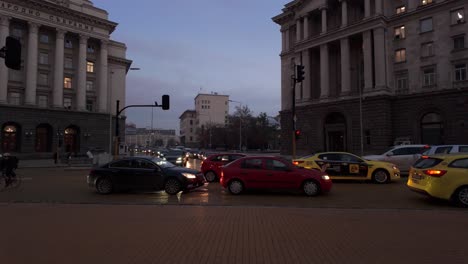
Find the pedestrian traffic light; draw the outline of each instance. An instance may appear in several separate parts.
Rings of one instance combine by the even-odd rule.
[[[296,140],[300,138],[301,134],[301,130],[297,129],[295,131],[295,136]]]
[[[162,98],[162,109],[165,110],[169,110],[170,106],[170,99],[169,95],[163,95]]]
[[[304,73],[305,75],[304,68],[306,68],[302,65],[296,65],[296,75],[295,73],[296,78],[295,79],[297,83],[298,81],[298,83],[303,81],[304,79]]]
[[[5,47],[3,47],[0,51],[0,53],[1,57],[5,58],[5,64],[8,68],[16,70],[20,70],[21,68],[21,44],[19,40],[13,37],[7,37],[6,40]]]

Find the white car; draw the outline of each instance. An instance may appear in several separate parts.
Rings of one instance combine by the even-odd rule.
[[[362,157],[367,160],[384,161],[392,163],[396,165],[400,170],[401,174],[407,175],[411,166],[421,157],[424,151],[431,147],[428,145],[419,144],[417,145],[403,145],[395,146],[391,148],[387,151],[380,155],[370,155]]]
[[[453,153],[460,153],[460,152],[464,153],[468,153],[468,145],[432,145],[429,149],[423,152],[423,155],[446,154]]]

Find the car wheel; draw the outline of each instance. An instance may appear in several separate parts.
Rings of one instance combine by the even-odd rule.
[[[468,207],[468,186],[463,186],[456,191],[454,195],[454,201],[460,206],[464,207]]]
[[[216,181],[217,176],[216,175],[213,171],[210,171],[205,174],[205,179],[206,177],[207,182],[212,182]]]
[[[390,181],[390,177],[388,172],[386,170],[378,169],[380,170],[376,170],[373,174],[373,176],[372,178],[375,183],[381,184],[386,183]]]
[[[106,178],[102,178],[98,180],[96,184],[96,189],[98,193],[103,194],[107,194],[111,193],[113,189],[113,185],[110,179]]]
[[[174,195],[178,193],[182,190],[182,185],[179,180],[178,180],[174,178],[169,178],[165,183],[165,192],[171,195]]]
[[[237,195],[243,192],[244,188],[243,183],[239,180],[234,180],[230,182],[228,186],[228,189],[231,194]]]
[[[306,181],[303,185],[303,192],[308,196],[315,196],[319,193],[320,189],[318,184],[316,182],[312,181]]]

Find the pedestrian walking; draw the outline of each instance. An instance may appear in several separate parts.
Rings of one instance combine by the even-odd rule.
[[[15,171],[18,167],[18,158],[14,156],[11,156],[10,153],[4,153],[2,160],[2,171],[6,177],[6,187],[15,179],[16,175]]]

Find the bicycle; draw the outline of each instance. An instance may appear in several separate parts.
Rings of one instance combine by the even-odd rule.
[[[21,185],[22,181],[21,177],[18,175],[17,174],[13,177],[11,177],[7,176],[5,172],[2,172],[1,176],[0,177],[0,192],[5,190],[8,189],[17,189]],[[10,179],[10,182],[8,186],[6,186],[7,180]]]

